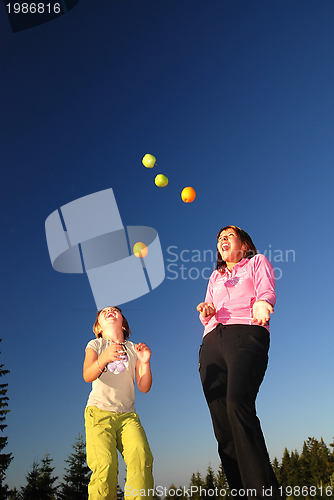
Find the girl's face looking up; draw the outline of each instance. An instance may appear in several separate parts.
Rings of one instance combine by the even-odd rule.
[[[232,228],[228,228],[220,233],[218,239],[217,248],[222,258],[226,262],[235,264],[239,262],[244,256],[248,249],[247,245],[244,243]]]
[[[123,316],[122,315],[116,308],[110,307],[105,307],[100,313],[98,319],[98,321],[102,331],[104,331],[108,325],[120,326],[118,327],[122,329],[123,320]]]

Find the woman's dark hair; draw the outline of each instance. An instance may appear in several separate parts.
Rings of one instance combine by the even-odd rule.
[[[117,310],[122,314],[123,320],[122,327],[124,336],[124,340],[127,340],[131,334],[131,329],[130,331],[129,325],[120,308],[115,306],[109,306]],[[93,331],[95,335],[98,339],[102,337],[101,328],[98,320],[100,314],[106,307],[97,312],[97,317],[95,322],[93,326]]]
[[[248,249],[243,257],[249,259],[253,257],[257,254],[257,250],[251,238],[248,233],[236,226],[231,225],[223,227],[218,233],[217,238],[218,241],[221,232],[230,228],[233,229],[243,243],[247,245]],[[227,265],[225,261],[223,260],[221,254],[217,249],[217,263],[216,270],[217,270],[223,273]]]

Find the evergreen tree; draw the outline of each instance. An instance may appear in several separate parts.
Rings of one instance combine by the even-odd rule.
[[[54,485],[55,481],[59,478],[55,477],[51,477],[54,469],[51,465],[52,460],[47,452],[41,463],[34,461],[31,472],[26,477],[27,481],[27,485],[21,489],[21,496],[22,500],[56,500],[57,489]]]
[[[304,484],[301,475],[301,467],[300,458],[298,453],[296,449],[294,452],[291,452],[290,459],[290,466],[289,485],[292,486],[299,486]]]
[[[12,454],[8,454],[0,453],[0,500],[6,499],[8,495],[8,486],[3,484],[5,478],[7,469],[12,459],[13,459]],[[8,384],[0,384],[0,429],[2,433],[7,426],[5,423],[6,415],[11,411],[7,409],[8,405],[8,399],[7,395],[6,397]],[[0,436],[0,452],[6,447],[8,441],[8,437]],[[9,373],[9,370],[5,370],[3,363],[0,366],[0,377]],[[0,343],[2,340],[0,338]]]
[[[57,481],[58,477],[51,477],[55,467],[51,467],[52,459],[47,452],[42,461],[39,471],[38,483],[39,493],[39,498],[34,500],[55,500],[58,487],[55,487],[54,484]]]
[[[309,438],[304,444],[302,453],[300,457],[301,472],[302,476],[301,477],[303,485],[311,486],[329,483],[329,478],[334,470],[333,456],[325,444],[321,437],[320,443],[316,438]]]
[[[280,465],[278,461],[277,457],[275,457],[274,460],[271,465],[278,481],[280,482]]]
[[[298,496],[305,496],[305,493],[310,487],[318,489],[313,491],[311,496],[313,500],[323,500],[323,496],[330,497],[334,497],[334,452],[331,452],[325,444],[322,437],[320,441],[314,438],[310,438],[304,443],[302,453],[300,456],[296,450],[290,454],[285,447],[281,465],[275,457],[273,464],[273,468],[279,482],[285,492],[287,486],[292,487],[292,497],[297,499]],[[304,486],[304,492],[300,489]],[[330,446],[334,446],[333,442]]]
[[[67,460],[64,461],[69,465],[65,470],[66,472],[63,477],[63,481],[60,486],[60,495],[61,500],[88,500],[88,487],[91,471],[87,465],[86,460],[86,453],[85,442],[81,433],[79,436],[76,440],[75,444],[73,445],[74,453],[70,454]],[[124,497],[123,492],[118,485],[117,495],[117,499],[120,500]]]
[[[289,480],[291,472],[291,465],[290,454],[286,447],[284,451],[281,464],[279,471],[279,482],[284,489],[287,486],[291,486],[289,482]]]
[[[34,461],[32,466],[32,470],[30,471],[26,477],[27,483],[26,487],[21,488],[21,496],[22,500],[37,500],[39,497],[38,481],[39,473],[39,464],[35,461]]]
[[[214,490],[215,488],[215,477],[214,472],[211,466],[212,465],[209,465],[207,470],[207,474],[204,481],[204,487],[208,490]]]
[[[218,493],[218,499],[220,500],[224,500],[229,494],[229,488],[224,470],[221,462],[220,465],[218,469],[217,474],[215,478],[215,486],[217,487]],[[226,495],[224,494],[226,491]]]
[[[192,473],[191,481],[189,487],[194,487],[192,496],[192,500],[197,500],[205,498],[204,493],[204,491],[205,485],[200,473],[198,471],[196,474]]]
[[[14,489],[9,492],[8,500],[21,500],[21,498],[22,498],[20,494],[16,488],[16,486]]]
[[[273,464],[273,468],[279,483],[284,488],[287,486],[295,487],[293,486],[299,486],[304,483],[301,480],[301,465],[299,457],[297,450],[296,450],[290,454],[285,447],[281,466],[279,466],[277,458],[276,457]]]

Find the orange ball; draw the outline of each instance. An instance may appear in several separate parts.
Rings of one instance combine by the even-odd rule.
[[[196,196],[196,194],[195,190],[191,187],[186,187],[182,190],[181,195],[181,197],[184,202],[187,203],[193,202]]]
[[[133,253],[136,257],[141,258],[146,257],[148,253],[148,249],[146,245],[142,242],[137,242],[133,247]]]

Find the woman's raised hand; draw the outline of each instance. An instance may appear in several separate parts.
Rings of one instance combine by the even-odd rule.
[[[216,313],[216,310],[213,304],[211,303],[201,302],[197,307],[197,311],[199,311],[203,318],[207,317],[212,316]]]
[[[252,323],[257,322],[257,324],[263,326],[269,322],[270,318],[270,314],[273,314],[274,310],[271,304],[263,300],[258,300],[260,301],[256,301],[253,305],[253,318]]]

